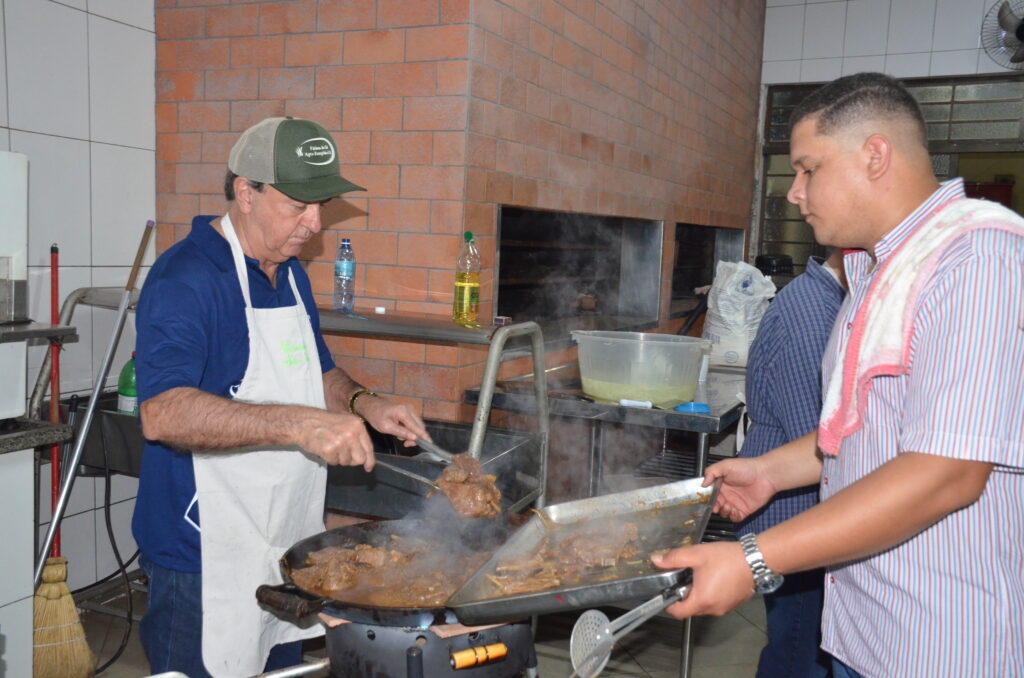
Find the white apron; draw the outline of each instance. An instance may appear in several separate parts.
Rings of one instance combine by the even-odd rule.
[[[203,620],[202,625],[203,661],[208,671],[217,678],[231,678],[262,673],[270,649],[277,644],[314,637],[324,632],[318,624],[306,630],[280,619],[259,607],[254,594],[259,585],[283,583],[277,559],[299,540],[323,531],[326,476],[325,463],[297,450],[259,449],[192,454],[201,527]],[[234,398],[241,401],[325,407],[322,373],[311,324],[290,271],[288,279],[297,303],[291,307],[263,309],[252,307],[246,262],[228,215],[221,218],[223,232],[230,245],[245,304],[249,338],[249,363]]]

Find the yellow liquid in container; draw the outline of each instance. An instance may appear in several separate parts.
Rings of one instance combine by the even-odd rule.
[[[455,275],[454,296],[452,320],[460,324],[473,325],[477,324],[479,304],[480,272],[470,272],[458,271]]]
[[[596,399],[617,403],[622,399],[627,399],[641,401],[649,401],[655,406],[669,409],[683,403],[692,402],[697,386],[696,382],[679,386],[647,386],[640,384],[630,384],[602,381],[584,378],[582,384],[584,393]]]

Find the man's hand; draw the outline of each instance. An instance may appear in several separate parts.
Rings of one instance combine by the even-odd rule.
[[[760,458],[727,459],[708,467],[705,473],[705,486],[709,486],[717,479],[721,478],[722,484],[712,511],[735,522],[744,519],[766,504],[777,491],[773,484],[767,477]]]
[[[693,569],[693,585],[686,599],[670,606],[665,610],[672,616],[681,619],[698,615],[722,615],[731,611],[753,595],[753,577],[749,566],[744,558],[741,546],[735,542],[715,542],[672,550],[662,555],[653,556],[652,561],[656,566],[666,569],[677,569],[689,567]]]
[[[323,459],[330,465],[361,466],[367,471],[371,471],[375,464],[372,442],[361,419],[354,415],[331,412],[315,408],[301,408],[291,423],[292,430],[297,444],[304,450]]]
[[[358,400],[356,410],[374,429],[382,433],[389,434],[403,440],[406,447],[410,447],[416,445],[415,438],[420,437],[430,440],[423,421],[413,411],[408,405],[379,397],[363,397]]]

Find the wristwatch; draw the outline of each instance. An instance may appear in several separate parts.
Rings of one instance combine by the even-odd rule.
[[[744,555],[753,575],[755,591],[761,594],[769,594],[779,590],[784,580],[783,576],[772,571],[765,562],[763,556],[756,543],[756,537],[752,532],[742,536],[739,541],[743,549]]]

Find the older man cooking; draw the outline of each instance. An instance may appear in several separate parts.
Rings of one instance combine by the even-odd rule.
[[[245,131],[230,152],[225,183],[226,215],[195,217],[190,235],[166,251],[155,263],[142,292],[136,316],[138,385],[145,446],[133,530],[149,582],[149,607],[139,633],[153,672],[179,670],[192,678],[247,675],[300,663],[300,640],[321,632],[284,623],[258,606],[253,593],[260,584],[280,581],[277,559],[292,543],[323,530],[326,464],[374,467],[374,452],[363,421],[412,445],[417,436],[427,436],[422,420],[407,406],[382,398],[360,386],[335,365],[319,331],[319,318],[308,278],[296,257],[308,239],[321,230],[323,204],[346,191],[364,190],[340,176],[335,144],[329,133],[314,121],[271,117]]]

